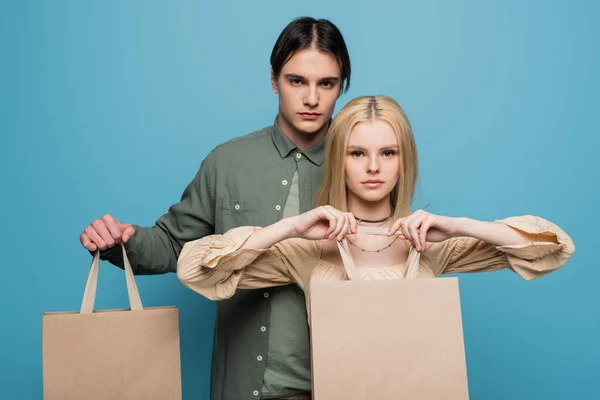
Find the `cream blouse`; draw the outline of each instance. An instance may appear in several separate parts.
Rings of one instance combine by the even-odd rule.
[[[315,280],[348,280],[345,268],[322,259],[322,242],[302,239],[289,239],[278,243],[268,249],[240,249],[257,227],[238,227],[230,230],[222,235],[211,235],[185,244],[178,259],[177,274],[180,281],[187,287],[211,300],[229,299],[239,289],[255,289],[296,283],[305,291],[308,305],[310,298],[310,281]],[[469,237],[452,238],[439,243],[429,243],[418,261],[418,278],[434,278],[444,274],[492,271],[508,268],[526,280],[538,278],[561,267],[575,253],[575,246],[570,237],[558,226],[540,217],[526,215],[497,221],[527,233],[554,235],[558,243],[544,242],[533,242],[519,245],[497,246]],[[371,268],[358,268],[359,277],[365,280],[405,279],[407,265],[395,267]]]

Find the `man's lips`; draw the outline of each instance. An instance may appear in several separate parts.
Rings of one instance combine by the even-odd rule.
[[[313,120],[318,118],[322,115],[319,113],[306,112],[304,113],[298,113],[301,117],[302,118],[308,120]]]

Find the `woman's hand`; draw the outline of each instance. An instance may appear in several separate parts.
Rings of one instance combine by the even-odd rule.
[[[419,251],[425,250],[426,242],[441,242],[450,238],[458,235],[460,219],[432,214],[421,210],[419,210],[406,217],[401,218],[395,221],[391,228],[387,231],[387,236],[391,236],[400,230],[401,234],[401,238],[408,240]]]
[[[330,206],[326,205],[314,209],[292,218],[294,236],[311,240],[332,239],[341,240],[348,234],[355,234],[357,231],[357,224],[354,216],[350,213],[340,211]]]

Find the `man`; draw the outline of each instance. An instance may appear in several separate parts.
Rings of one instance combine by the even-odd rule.
[[[222,233],[232,228],[245,225],[266,226],[282,218],[298,214],[312,208],[321,177],[325,137],[337,98],[349,87],[351,70],[349,55],[342,35],[332,22],[305,17],[294,20],[280,34],[271,55],[271,82],[273,90],[279,97],[279,108],[275,124],[217,146],[204,160],[197,175],[184,191],[180,202],[174,205],[150,229],[119,222],[108,214],[92,222],[80,236],[81,244],[90,251],[100,249],[102,258],[122,267],[122,259],[116,243],[126,242],[127,253],[136,274],[159,274],[176,271],[177,258],[184,243],[214,233]],[[241,291],[232,298],[218,303],[211,373],[211,400],[307,398],[310,389],[309,335],[304,295],[296,285],[260,291]]]

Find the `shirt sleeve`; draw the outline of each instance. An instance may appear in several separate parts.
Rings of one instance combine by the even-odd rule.
[[[291,239],[283,241],[267,249],[242,249],[243,245],[258,227],[239,227],[230,230],[222,235],[211,235],[185,244],[178,259],[177,268],[178,279],[188,288],[212,300],[220,300],[232,297],[238,289],[256,289],[296,283],[303,289],[308,282],[311,266],[315,265],[317,260],[314,242],[300,239]]]
[[[469,272],[480,272],[500,270],[506,268],[516,273],[526,280],[532,280],[545,275],[562,267],[575,252],[575,247],[571,238],[560,228],[551,222],[539,217],[527,215],[526,216],[512,217],[497,221],[525,233],[553,235],[558,243],[546,242],[532,242],[518,245],[500,246],[495,246],[477,239],[464,237],[450,239],[440,243],[432,243],[424,253],[430,263],[430,267],[435,275]]]
[[[184,191],[179,202],[171,206],[167,212],[158,219],[154,227],[142,227],[134,224],[135,233],[126,244],[126,251],[134,272],[137,275],[161,274],[176,271],[177,261],[179,255],[185,242],[214,233],[215,195],[215,167],[214,152],[211,152],[203,162],[195,177],[188,185]],[[101,258],[123,268],[122,253],[119,246],[115,246],[100,253]]]

